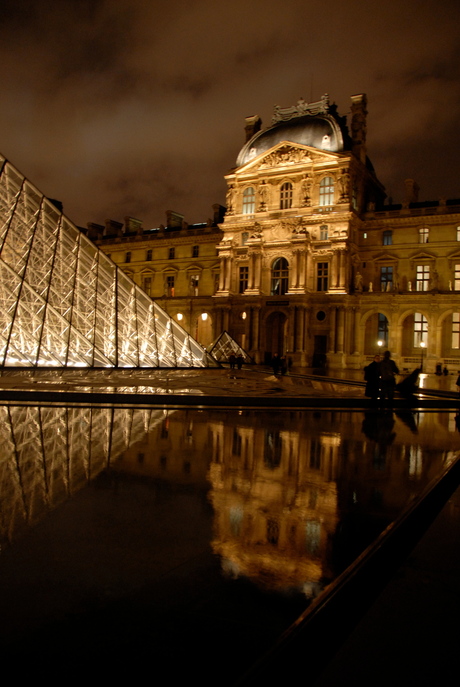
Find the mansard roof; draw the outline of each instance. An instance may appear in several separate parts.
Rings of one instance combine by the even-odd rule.
[[[237,167],[241,166],[283,141],[287,141],[312,147],[321,150],[333,152],[341,152],[351,148],[345,117],[340,117],[337,113],[335,105],[330,106],[328,97],[324,95],[321,100],[315,103],[307,103],[301,99],[295,106],[287,108],[276,107],[271,127],[256,133],[242,148],[237,159]]]

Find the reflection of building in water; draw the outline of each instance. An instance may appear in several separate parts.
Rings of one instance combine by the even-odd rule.
[[[266,587],[304,589],[308,595],[331,576],[329,551],[338,520],[336,482],[338,474],[340,435],[320,430],[312,436],[302,429],[302,415],[293,412],[294,422],[286,422],[284,417],[259,418],[256,422],[251,418],[240,417],[237,427],[221,422],[212,423],[213,460],[210,470],[212,489],[210,497],[215,510],[215,529],[214,550],[223,557],[225,570],[233,575],[261,579]]]
[[[2,449],[0,464],[0,543],[12,541],[23,527],[37,522],[49,511],[65,501],[96,477],[101,471],[110,466],[131,443],[140,439],[163,415],[162,410],[68,407],[0,406],[0,438]]]
[[[214,510],[214,551],[221,557],[223,571],[230,576],[245,576],[266,588],[302,590],[307,596],[313,596],[357,555],[397,516],[412,497],[437,474],[444,463],[452,459],[454,448],[460,448],[460,435],[451,435],[441,415],[431,413],[409,419],[390,414],[383,420],[377,413],[371,416],[339,411],[296,412],[204,411],[187,410],[169,414],[138,442],[132,443],[114,468],[160,480],[176,489],[198,488],[207,491]]]
[[[243,575],[261,581],[266,586],[276,588],[302,588],[307,595],[315,595],[320,587],[348,565],[402,510],[406,505],[453,457],[451,435],[445,432],[432,436],[431,417],[428,428],[420,427],[420,435],[416,438],[406,424],[390,415],[371,439],[363,433],[362,414],[328,411],[313,413],[287,413],[256,419],[247,413],[241,415],[234,426],[227,422],[210,423],[213,445],[213,460],[210,470],[212,489],[210,497],[215,510],[215,533],[214,548],[222,557],[225,570],[235,576]],[[374,419],[378,428],[380,418],[376,413]],[[455,444],[458,451],[460,443],[457,438]]]

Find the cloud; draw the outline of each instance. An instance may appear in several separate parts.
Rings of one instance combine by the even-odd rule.
[[[78,223],[135,215],[151,227],[163,222],[165,209],[181,210],[189,221],[207,220],[214,202],[225,202],[224,174],[233,166],[244,139],[244,116],[259,113],[269,125],[274,103],[285,107],[301,97],[314,101],[326,92],[338,103],[341,114],[348,112],[351,94],[367,92],[369,104],[368,133],[369,154],[384,185],[402,191],[404,177],[411,176],[421,183],[424,197],[458,193],[453,163],[460,150],[453,130],[459,115],[458,72],[458,3],[446,0],[438,6],[428,0],[389,1],[375,8],[360,0],[338,1],[299,0],[216,3],[209,0],[15,0],[4,0],[0,9],[0,76],[3,90],[0,117],[1,151],[47,194],[63,201],[66,213]]]

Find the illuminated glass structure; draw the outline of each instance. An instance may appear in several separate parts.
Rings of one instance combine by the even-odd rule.
[[[0,366],[38,367],[201,367],[218,366],[217,362],[131,280],[40,192],[4,158],[0,158]]]

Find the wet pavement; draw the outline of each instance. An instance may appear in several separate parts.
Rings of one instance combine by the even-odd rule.
[[[354,412],[319,409],[311,411],[183,410],[82,407],[95,391],[118,389],[129,406],[130,393],[165,395],[201,396],[211,407],[213,398],[265,398],[277,408],[282,398],[362,402],[363,385],[291,376],[275,377],[267,370],[226,370],[198,371],[113,372],[108,375],[35,373],[19,379],[0,377],[0,389],[49,389],[68,398],[69,388],[80,395],[79,407],[2,406],[3,458],[11,449],[12,460],[1,465],[2,497],[9,491],[13,497],[9,507],[2,498],[2,553],[0,557],[0,632],[4,666],[17,666],[27,656],[24,672],[57,680],[69,670],[111,679],[122,674],[141,680],[148,669],[173,681],[195,678],[202,684],[230,685],[270,648],[303,611],[378,536],[460,451],[455,389],[450,411],[369,408]],[[342,684],[375,685],[450,684],[449,675],[454,666],[459,596],[456,585],[460,568],[460,490],[456,492],[371,606],[364,609],[359,624],[343,633],[340,651],[305,676],[306,683],[323,687]],[[298,668],[288,661],[282,668],[286,679],[298,679]],[[316,658],[304,646],[298,663],[312,666]],[[254,674],[244,684],[267,684]],[[433,376],[432,385],[450,382]]]

